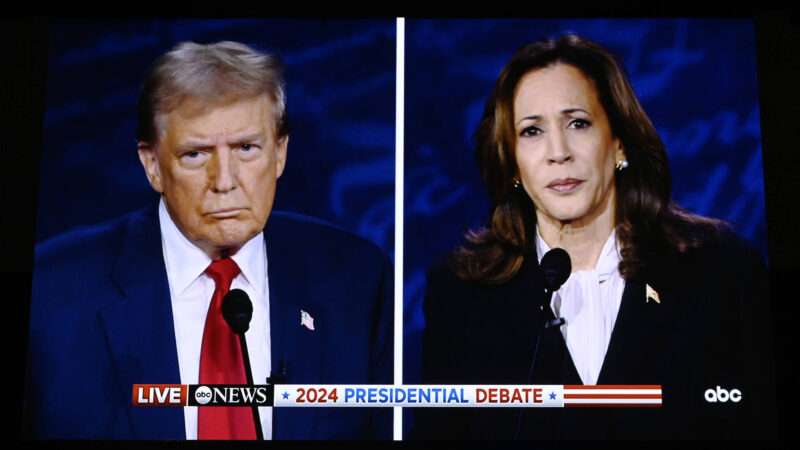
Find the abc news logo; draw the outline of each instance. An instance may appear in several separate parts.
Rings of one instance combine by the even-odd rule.
[[[705,401],[709,403],[724,403],[729,402],[737,403],[742,400],[742,392],[738,389],[727,390],[717,385],[715,389],[708,388],[704,393]]]
[[[133,405],[143,407],[161,407],[170,406],[175,407],[192,406],[273,406],[273,387],[269,385],[193,385],[171,384],[133,384]]]

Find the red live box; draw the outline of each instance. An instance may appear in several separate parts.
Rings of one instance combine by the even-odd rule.
[[[145,407],[181,407],[187,405],[188,389],[188,385],[176,384],[134,384],[132,396],[134,406]]]

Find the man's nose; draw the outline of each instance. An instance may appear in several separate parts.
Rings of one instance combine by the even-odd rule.
[[[548,162],[560,164],[572,160],[572,155],[567,141],[562,131],[558,130],[550,133],[547,142],[547,154]]]
[[[222,147],[218,147],[214,153],[214,164],[211,165],[210,181],[212,191],[220,193],[229,192],[237,187],[236,180],[236,172],[238,167],[231,148],[226,146]]]

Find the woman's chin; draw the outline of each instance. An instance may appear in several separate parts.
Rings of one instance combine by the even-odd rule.
[[[563,225],[568,224],[572,224],[576,222],[579,222],[586,217],[586,208],[564,208],[562,207],[548,212],[545,216],[547,221],[554,223]]]

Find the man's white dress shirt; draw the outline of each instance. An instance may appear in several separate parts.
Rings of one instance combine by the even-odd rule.
[[[215,282],[204,272],[212,261],[203,251],[188,240],[180,231],[169,215],[162,196],[159,206],[159,219],[163,250],[169,286],[177,347],[181,384],[197,384],[199,380],[199,366],[203,333],[207,314],[215,287]],[[246,337],[254,384],[265,384],[271,369],[270,353],[269,298],[266,250],[262,232],[251,239],[235,254],[231,256],[242,272],[233,279],[231,289],[243,289],[253,302],[253,315]],[[197,407],[184,407],[186,439],[197,439]],[[260,407],[259,412],[264,439],[272,439],[272,412],[270,407]]]
[[[596,384],[602,367],[616,320],[625,286],[625,282],[618,270],[618,265],[621,259],[616,239],[616,234],[613,229],[602,249],[594,270],[573,271],[569,278],[553,296],[551,307],[556,317],[565,318],[565,324],[560,327],[570,354],[583,384],[592,385]],[[550,248],[541,236],[537,227],[536,247],[539,261]]]

